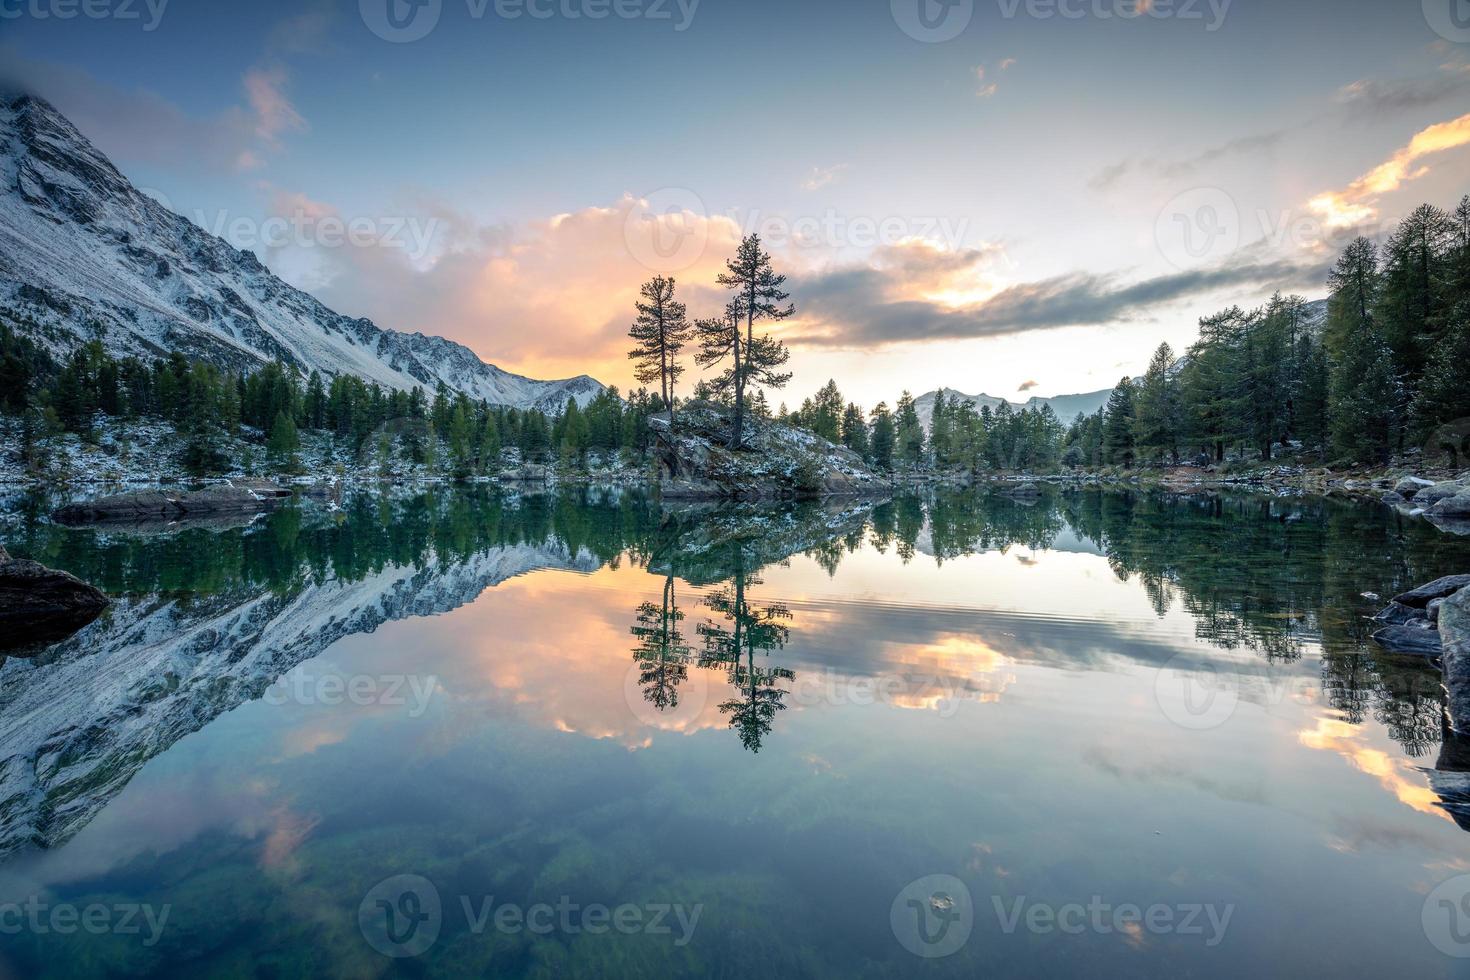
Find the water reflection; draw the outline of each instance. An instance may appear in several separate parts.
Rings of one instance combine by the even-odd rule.
[[[59,529],[23,513],[9,549],[93,581],[120,600],[99,622],[34,658],[4,664],[0,676],[0,852],[57,846],[86,826],[148,761],[340,641],[393,621],[441,614],[475,602],[487,589],[545,569],[588,573],[631,566],[657,576],[657,598],[638,595],[631,629],[638,695],[658,717],[701,708],[682,699],[694,673],[723,678],[718,717],[752,753],[767,745],[806,670],[824,690],[851,676],[901,675],[892,704],[927,708],[959,697],[992,702],[1008,684],[1004,665],[1029,662],[1065,671],[1122,661],[1156,669],[1180,648],[1171,636],[1122,622],[1110,606],[1114,594],[1088,585],[1099,556],[1115,583],[1136,583],[1162,631],[1184,613],[1196,641],[1269,667],[1294,668],[1308,652],[1320,656],[1318,683],[1332,724],[1304,733],[1302,743],[1362,761],[1345,737],[1372,718],[1414,759],[1429,759],[1442,742],[1442,691],[1432,667],[1384,654],[1369,644],[1364,591],[1385,595],[1467,566],[1465,542],[1377,510],[1334,503],[1165,494],[1074,492],[1025,503],[973,493],[910,495],[879,503],[665,507],[639,493],[582,489],[553,495],[478,490],[348,499],[339,510],[289,506],[247,526],[161,534]],[[804,609],[806,595],[766,593],[763,574],[806,555],[831,579],[847,569],[858,582],[890,553],[910,568],[899,578],[883,573],[860,604]],[[984,558],[1014,560],[1010,573],[987,563],[970,574],[949,574],[951,566]],[[788,651],[794,634],[803,639],[801,668]],[[1440,771],[1454,772],[1460,754],[1445,750]],[[555,724],[572,730],[579,720],[563,709]],[[670,728],[696,731],[707,723],[696,720]]]

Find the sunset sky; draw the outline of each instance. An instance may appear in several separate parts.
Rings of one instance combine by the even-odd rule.
[[[627,387],[626,331],[639,282],[660,270],[676,275],[693,315],[715,314],[723,303],[712,279],[742,233],[760,231],[788,279],[799,315],[781,328],[793,348],[792,404],[831,378],[864,406],[942,385],[1017,399],[1100,389],[1142,369],[1160,340],[1186,348],[1200,316],[1231,304],[1258,305],[1277,288],[1319,298],[1334,254],[1359,229],[1376,236],[1421,201],[1450,206],[1470,189],[1470,26],[1450,15],[1455,0],[1061,0],[787,0],[367,0],[316,4],[93,0],[99,18],[48,0],[0,3],[0,66],[65,112],[138,185],[347,314],[368,316],[387,328],[447,335],[504,368],[544,378],[584,373]]]

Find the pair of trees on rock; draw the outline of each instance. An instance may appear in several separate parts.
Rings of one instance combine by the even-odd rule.
[[[675,299],[676,279],[658,275],[641,286],[637,317],[628,333],[636,345],[628,354],[635,363],[635,376],[641,384],[657,384],[673,428],[677,381],[687,369],[679,360],[686,347],[697,341],[696,364],[703,368],[721,367],[722,371],[707,382],[713,392],[731,397],[734,407],[731,447],[742,446],[750,387],[782,388],[792,376],[780,370],[789,359],[789,352],[781,341],[768,335],[755,335],[757,321],[779,322],[794,315],[795,309],[784,289],[785,276],[776,273],[757,235],[746,236],[716,282],[733,293],[721,317],[689,321],[686,304]]]

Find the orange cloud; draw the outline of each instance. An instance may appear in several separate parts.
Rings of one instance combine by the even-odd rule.
[[[673,274],[692,317],[718,314],[725,299],[713,280],[740,241],[741,229],[732,219],[691,208],[666,209],[627,194],[611,207],[590,207],[510,229],[485,227],[462,215],[441,211],[438,251],[429,263],[416,266],[400,249],[341,249],[317,257],[334,265],[328,281],[314,291],[331,307],[353,315],[371,315],[382,327],[440,335],[463,344],[499,367],[540,378],[557,378],[586,373],[626,388],[631,381],[626,336],[640,284],[657,273]],[[659,268],[663,253],[670,256],[669,266]]]
[[[1377,216],[1377,200],[1383,195],[1396,190],[1405,183],[1418,179],[1428,174],[1431,168],[1420,163],[1423,158],[1470,144],[1470,113],[1456,119],[1431,126],[1416,134],[1408,144],[1396,152],[1389,160],[1370,171],[1341,191],[1324,192],[1308,202],[1308,207],[1323,217],[1330,227],[1344,227],[1370,220]]]

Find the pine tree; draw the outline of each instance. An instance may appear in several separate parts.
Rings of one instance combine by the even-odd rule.
[[[886,403],[881,403],[872,411],[871,448],[873,464],[882,470],[889,471],[893,469],[894,458],[897,442],[897,432],[894,420]]]
[[[1414,413],[1427,430],[1470,416],[1470,302],[1461,303],[1460,312],[1435,346],[1424,374]]]
[[[896,427],[897,443],[895,450],[898,459],[910,466],[917,466],[923,459],[925,447],[925,435],[923,426],[918,416],[914,400],[908,391],[903,391],[897,404],[894,422]]]
[[[634,376],[642,384],[659,383],[662,402],[670,413],[670,428],[674,426],[675,385],[686,369],[678,362],[678,357],[693,335],[694,329],[688,319],[686,305],[674,299],[676,280],[671,277],[657,276],[642,285],[640,291],[641,299],[635,303],[638,315],[628,333],[637,345],[627,355],[635,361]]]
[[[862,411],[856,404],[850,403],[844,411],[841,426],[841,441],[844,446],[866,459],[870,452],[868,428]]]
[[[278,413],[272,426],[266,450],[270,456],[273,466],[284,472],[295,472],[299,466],[297,455],[300,445],[297,427],[290,414],[283,411]]]
[[[1175,360],[1172,348],[1165,342],[1156,351],[1136,391],[1135,438],[1138,452],[1152,462],[1161,463],[1166,457],[1177,462],[1179,454],[1178,435],[1181,420],[1177,384],[1173,376]]]
[[[1115,388],[1105,408],[1103,440],[1106,452],[1110,462],[1132,468],[1135,458],[1135,441],[1134,437],[1135,421],[1134,386],[1131,378],[1123,377]]]
[[[737,447],[743,444],[743,423],[746,386],[757,384],[774,389],[783,388],[792,375],[777,371],[789,360],[789,353],[781,342],[769,336],[755,337],[754,324],[758,321],[780,322],[794,315],[795,305],[785,304],[790,296],[782,290],[786,276],[774,273],[770,255],[762,250],[759,237],[753,234],[743,239],[734,258],[728,261],[726,270],[717,277],[718,284],[733,291],[734,298],[726,310],[725,321],[708,332],[713,343],[702,351],[702,364],[706,367],[719,362],[728,352],[734,362],[723,382],[717,382],[716,387],[732,391],[734,399],[734,421],[731,445]],[[717,321],[700,321],[710,327]]]
[[[1328,440],[1327,424],[1329,375],[1325,352],[1321,343],[1311,336],[1304,336],[1298,341],[1297,368],[1298,380],[1294,402],[1294,411],[1296,432],[1305,449],[1319,453],[1326,449]]]
[[[1329,310],[1325,341],[1328,346],[1329,380],[1329,430],[1332,452],[1352,461],[1385,461],[1393,445],[1395,417],[1399,398],[1390,349],[1380,333],[1374,315],[1380,280],[1376,250],[1369,240],[1360,237],[1348,246],[1329,275]]]

